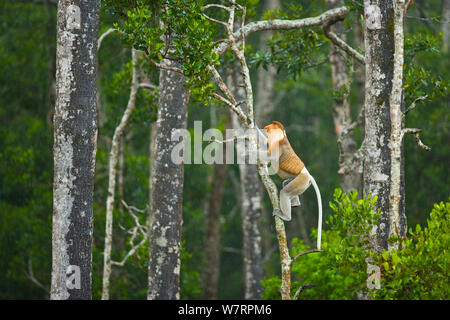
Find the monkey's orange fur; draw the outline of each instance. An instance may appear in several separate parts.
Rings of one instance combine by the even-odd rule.
[[[277,121],[274,121],[270,124],[263,128],[266,129],[268,134],[269,146],[268,152],[270,153],[277,144],[279,148],[280,153],[279,164],[279,170],[277,173],[280,177],[284,179],[292,177],[299,175],[305,166],[304,164],[294,151],[291,146],[286,136],[284,127],[281,123]]]

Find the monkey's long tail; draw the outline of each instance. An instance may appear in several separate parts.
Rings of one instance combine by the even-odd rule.
[[[320,191],[314,178],[310,175],[310,179],[313,186],[315,190],[317,198],[318,206],[318,226],[317,245],[317,249],[320,250],[321,250],[321,241],[322,221],[322,204]]]

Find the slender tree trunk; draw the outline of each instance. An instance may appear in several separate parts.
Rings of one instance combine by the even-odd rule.
[[[404,124],[403,95],[403,90],[404,36],[403,26],[404,20],[404,7],[405,5],[403,0],[394,0],[394,16],[393,20],[394,34],[394,55],[393,59],[394,65],[391,94],[390,95],[390,107],[391,129],[390,145],[391,151],[391,166],[390,183],[389,206],[389,236],[396,235],[402,237],[406,237],[406,217],[404,207],[404,191],[402,175],[404,163],[403,150]]]
[[[125,160],[125,144],[126,140],[127,140],[125,136],[123,136],[120,142],[120,146],[118,158],[118,171],[117,176],[118,188],[119,208],[119,212],[123,212],[124,208],[123,204],[120,200],[124,199],[124,182]]]
[[[364,107],[365,95],[365,70],[363,65],[356,63],[355,66],[354,81],[356,85],[357,101],[357,105],[359,110]],[[364,49],[364,34],[363,27],[358,19],[355,23],[354,32],[355,45],[358,48]],[[364,132],[364,120],[361,124],[361,131]],[[361,182],[360,191],[362,191],[362,180]]]
[[[54,121],[54,165],[52,255],[51,299],[91,299],[92,247],[93,221],[93,195],[97,131],[96,107],[97,41],[100,1],[82,1],[60,0],[58,4],[57,27],[57,36],[56,107]]]
[[[261,128],[268,124],[272,121],[271,117],[273,112],[277,106],[274,100],[275,96],[276,66],[268,65],[267,70],[261,67],[258,70],[256,98],[255,118],[257,125]],[[261,215],[263,218],[260,227],[262,233],[265,234],[272,232],[272,223],[273,219],[271,213],[269,214],[262,204],[263,201],[264,187],[257,176],[261,197]],[[260,38],[260,50],[267,50],[267,40],[272,38],[273,34],[272,30],[262,31]],[[271,250],[273,243],[269,237],[263,237],[261,243],[262,249],[265,254]],[[280,0],[265,0],[264,5],[264,10],[275,9],[280,7]]]
[[[132,48],[132,61],[133,67],[131,88],[128,102],[119,124],[116,128],[113,136],[109,158],[109,170],[108,193],[106,204],[106,221],[105,236],[104,259],[103,279],[102,296],[102,300],[109,300],[109,288],[111,273],[111,260],[113,221],[113,214],[115,199],[115,190],[117,171],[117,165],[119,158],[120,143],[124,132],[134,108],[138,89],[137,68],[137,52]]]
[[[205,299],[217,299],[220,264],[220,258],[221,250],[220,242],[221,238],[220,229],[221,229],[220,214],[226,175],[228,164],[215,164],[214,167],[212,187],[206,211],[207,217],[206,243],[205,250],[207,265],[205,269],[204,280],[204,291],[203,295]]]
[[[330,43],[330,49],[331,53],[330,57],[333,86],[333,90],[342,92],[343,93],[335,96],[333,103],[333,117],[335,132],[338,139],[339,157],[339,162],[341,169],[345,162],[353,156],[357,149],[356,142],[353,135],[353,131],[343,130],[352,123],[351,118],[349,96],[350,85],[349,76],[343,52],[336,47],[333,43]],[[348,192],[355,189],[361,192],[361,173],[356,170],[351,171],[347,170],[339,170],[341,182],[341,186],[344,192]],[[337,22],[331,26],[331,30],[344,41],[346,41],[346,36],[343,23]],[[331,9],[343,6],[344,0],[327,0],[327,8]]]
[[[148,299],[180,299],[179,285],[180,281],[180,256],[182,213],[182,203],[184,176],[184,164],[175,165],[171,160],[171,151],[178,142],[170,140],[172,129],[181,129],[187,127],[187,107],[189,94],[184,88],[186,77],[172,71],[160,70],[159,93],[159,102],[155,151],[152,167],[150,191],[150,207],[151,213],[149,233],[149,261],[148,284]],[[179,67],[179,63],[168,61],[163,62],[169,66]]]
[[[259,220],[261,216],[261,209],[262,197],[257,166],[248,164],[248,159],[245,159],[245,164],[239,164],[241,187],[241,207],[242,219],[243,241],[244,277],[244,299],[259,299],[262,291],[261,281],[263,274],[261,244],[261,237],[259,229]],[[238,101],[244,100],[246,96],[245,89],[236,85],[243,82],[238,80],[235,72],[235,77],[230,78],[229,88],[235,88],[235,96]],[[233,127],[237,129],[241,128],[240,122],[234,114],[233,116]],[[250,143],[245,139],[245,148],[248,149]]]
[[[272,119],[270,119],[272,113],[276,106],[274,102],[274,90],[276,78],[276,67],[272,65],[268,65],[267,70],[262,67],[258,69],[257,89],[256,102],[258,106],[255,110],[255,115],[256,123],[260,126],[262,126],[269,123]],[[267,40],[272,38],[274,32],[272,30],[269,30],[261,32],[260,43],[260,50],[267,50]],[[264,10],[275,9],[280,7],[280,0],[264,0]]]
[[[401,182],[397,182],[402,163],[400,151],[401,142],[398,138],[399,126],[398,122],[400,110],[402,76],[398,58],[404,54],[398,50],[402,49],[398,37],[396,45],[396,35],[400,31],[398,11],[403,9],[403,1],[399,0],[381,1],[364,1],[366,68],[365,123],[364,189],[364,193],[379,196],[374,210],[380,210],[381,214],[377,229],[377,240],[373,247],[378,251],[388,249],[388,237],[395,233],[400,236],[406,232],[406,218],[404,214],[404,208],[399,208],[393,211],[391,206],[393,197],[401,204],[405,203],[401,199]],[[394,6],[402,7],[397,9],[394,14]]]

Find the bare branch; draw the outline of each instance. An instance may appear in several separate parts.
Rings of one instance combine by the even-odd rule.
[[[137,216],[134,212],[146,213],[148,209],[139,209],[133,206],[129,206],[123,199],[121,202],[133,218],[135,222],[135,226],[131,230],[126,232],[133,234],[132,235],[129,241],[131,248],[120,262],[114,261],[111,260],[111,264],[114,265],[123,267],[127,261],[129,257],[135,254],[138,249],[145,243],[148,237],[148,231],[146,226],[141,225]],[[137,236],[138,231],[142,234],[142,238],[140,242],[134,245],[134,241]]]
[[[402,130],[402,139],[405,133],[406,134],[413,134],[418,145],[418,146],[427,151],[430,151],[431,149],[431,148],[423,143],[420,138],[419,133],[423,131],[422,129],[414,128],[406,128]]]
[[[138,86],[140,88],[150,89],[152,90],[157,88],[158,87],[154,85],[149,83],[139,83]]]
[[[233,95],[225,83],[217,70],[214,66],[209,66],[208,68],[212,74],[215,81],[218,85],[220,90],[225,94],[232,104],[236,106],[237,104],[235,97]]]
[[[25,271],[26,276],[35,284],[41,288],[47,293],[50,294],[50,292],[49,288],[36,279],[34,275],[32,265],[32,261],[31,257],[29,257],[28,262],[28,272]]]
[[[167,70],[180,73],[181,74],[183,74],[183,70],[179,68],[173,67],[158,63],[152,59],[149,58],[148,61],[152,64],[158,68]]]
[[[420,97],[419,97],[415,99],[411,105],[405,110],[404,115],[405,115],[415,108],[418,101],[419,102],[425,100],[428,96],[429,95],[425,95]]]
[[[225,143],[232,142],[242,139],[243,140],[248,139],[249,141],[249,135],[245,135],[243,136],[235,137],[228,139],[222,140],[216,139],[213,137],[215,139],[210,140],[210,142],[213,142],[221,144]]]
[[[344,127],[339,135],[338,139],[338,143],[341,143],[343,138],[344,137],[348,134],[352,132],[355,128],[362,124],[364,120],[364,114],[365,110],[364,106],[362,106],[356,120],[350,124]]]
[[[99,50],[104,39],[105,38],[112,33],[118,31],[116,32],[122,33],[124,32],[114,28],[110,28],[100,36],[98,40],[97,51]]]
[[[227,23],[220,20],[215,19],[210,17],[203,12],[201,12],[202,16],[211,21],[225,26],[226,27],[228,26]]]
[[[293,298],[293,300],[297,300],[300,293],[305,289],[307,289],[315,287],[316,286],[311,284],[308,284],[301,286],[296,292]]]
[[[326,37],[328,38],[338,47],[354,58],[358,62],[363,65],[365,64],[365,60],[364,55],[363,55],[354,49],[350,46],[333,32],[332,32],[330,27],[332,23],[329,22],[323,26],[323,30]]]
[[[222,102],[226,104],[231,110],[237,114],[237,115],[246,126],[248,128],[250,128],[249,123],[249,122],[252,123],[244,113],[241,108],[238,107],[234,104],[225,98],[220,95],[216,93],[212,93],[212,96]]]
[[[208,4],[203,7],[203,10],[205,10],[209,8],[214,7],[220,8],[229,12],[230,12],[230,8],[223,5],[217,4]]]
[[[300,257],[301,256],[312,253],[323,252],[323,250],[313,249],[314,250],[310,250],[302,252],[293,257],[292,260],[293,261]]]

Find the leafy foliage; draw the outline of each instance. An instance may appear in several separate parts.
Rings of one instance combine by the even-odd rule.
[[[275,32],[272,38],[267,40],[268,46],[268,51],[258,51],[252,55],[250,62],[255,68],[262,66],[265,70],[270,65],[275,65],[279,72],[284,69],[294,79],[300,76],[303,71],[329,61],[327,56],[318,59],[317,56],[321,53],[321,49],[326,43],[324,36],[313,29],[309,28],[305,29]],[[268,10],[263,17],[266,19],[294,19],[301,18],[305,13],[303,9],[303,5],[299,3],[285,3],[286,9],[277,8],[276,10]]]
[[[448,282],[450,266],[450,258],[448,251],[450,244],[450,202],[435,204],[428,221],[428,226],[423,229],[418,224],[414,232],[410,229],[410,237],[396,240],[399,249],[376,254],[370,248],[371,227],[375,225],[379,215],[372,213],[376,199],[367,197],[358,201],[356,191],[348,195],[336,189],[334,194],[335,200],[329,204],[335,213],[325,223],[331,228],[323,233],[322,247],[324,252],[302,256],[295,260],[292,267],[292,273],[295,280],[292,284],[292,293],[307,283],[315,286],[300,293],[299,299],[355,299],[358,293],[366,291],[367,276],[366,271],[367,267],[366,258],[370,256],[381,269],[381,289],[369,291],[374,299],[449,299],[450,286]],[[277,289],[281,282],[280,277],[270,277],[263,281],[265,299],[276,299],[280,296]],[[293,239],[291,256],[311,249],[300,240]]]
[[[144,51],[151,62],[161,63],[165,58],[180,63],[184,75],[188,77],[186,87],[191,90],[192,97],[199,99],[208,99],[213,87],[210,83],[210,75],[206,66],[217,64],[218,56],[214,51],[213,35],[214,31],[213,24],[202,15],[203,1],[169,0],[158,6],[147,1],[137,0],[133,5],[129,3],[118,3],[114,1],[110,3],[122,17],[120,21],[115,23],[115,27],[120,29],[124,34],[124,38],[127,43],[137,49]],[[127,18],[122,18],[125,11]]]
[[[390,252],[384,252],[379,256],[378,263],[382,268],[382,272],[383,276],[381,280],[382,289],[370,292],[375,299],[443,299],[448,300],[450,297],[450,286],[449,282],[450,274],[450,256],[448,251],[450,247],[450,202],[435,204],[427,223],[427,227],[422,229],[420,225],[416,225],[415,232],[410,228],[409,232],[410,236],[406,239],[398,241],[398,250],[394,249]]]
[[[293,292],[302,285],[309,284],[316,286],[300,293],[300,299],[353,299],[360,290],[364,289],[366,282],[366,263],[365,258],[372,253],[369,247],[370,233],[380,214],[372,212],[376,199],[367,197],[358,200],[356,190],[348,195],[337,188],[334,193],[334,202],[330,202],[330,206],[335,213],[325,223],[331,228],[323,232],[322,239],[322,246],[323,252],[310,254],[300,257],[293,262],[292,269],[293,277],[298,280],[292,282]],[[293,239],[291,256],[311,249],[298,239]],[[278,283],[273,279],[263,281],[265,288],[265,298],[271,296],[267,293],[273,291],[272,286]],[[312,234],[317,234],[315,229]]]

